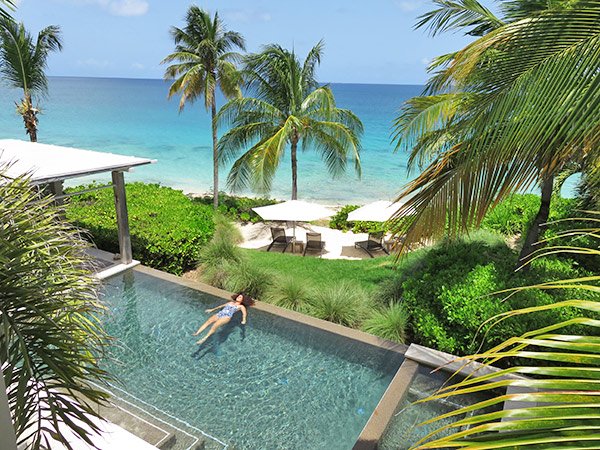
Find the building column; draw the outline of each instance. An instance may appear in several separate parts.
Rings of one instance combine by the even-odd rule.
[[[16,439],[12,422],[3,376],[0,370],[0,448],[8,450],[17,450]]]
[[[132,254],[131,239],[129,227],[125,188],[124,175],[122,171],[112,171],[112,178],[117,220],[120,255],[121,262],[124,264],[128,264],[132,262]]]

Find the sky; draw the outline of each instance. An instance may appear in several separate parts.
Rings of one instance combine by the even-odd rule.
[[[275,43],[296,51],[301,57],[322,38],[325,43],[325,53],[316,77],[323,82],[402,84],[423,84],[427,78],[427,65],[434,57],[464,47],[471,39],[460,34],[448,33],[432,38],[425,29],[414,30],[415,18],[434,7],[430,0],[299,0],[207,0],[194,3],[212,13],[218,10],[228,29],[240,32],[245,38],[248,52],[258,52],[264,44]],[[173,42],[169,32],[171,26],[183,26],[186,10],[192,3],[185,0],[20,0],[13,16],[35,34],[47,25],[60,25],[65,49],[49,58],[48,76],[116,77],[123,78],[162,78],[165,69],[159,62],[173,50]]]

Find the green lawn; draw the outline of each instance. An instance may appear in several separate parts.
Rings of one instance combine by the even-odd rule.
[[[274,253],[256,250],[242,249],[252,264],[270,271],[278,275],[288,276],[292,275],[297,278],[307,280],[311,285],[318,286],[332,285],[344,281],[353,281],[368,290],[373,290],[380,282],[394,275],[394,257],[382,257],[360,260],[334,260],[322,259],[314,257],[283,254],[278,252]]]

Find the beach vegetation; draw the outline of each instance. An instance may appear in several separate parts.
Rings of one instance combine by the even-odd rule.
[[[531,327],[534,321],[538,327],[556,320],[555,312],[540,312],[534,316],[517,316],[502,322],[490,334],[480,329],[480,325],[490,318],[515,308],[536,307],[547,305],[564,300],[565,291],[530,290],[517,293],[506,300],[493,295],[494,292],[522,285],[545,282],[562,278],[585,276],[589,273],[578,268],[568,259],[555,257],[533,261],[531,271],[513,272],[515,252],[508,247],[502,237],[485,232],[478,232],[466,238],[441,243],[431,248],[421,250],[399,268],[396,281],[388,282],[388,292],[386,296],[398,299],[410,314],[408,329],[411,341],[449,353],[463,355],[491,348],[510,336],[524,332]],[[561,311],[565,320],[574,317],[575,312],[565,309]]]
[[[555,178],[568,166],[576,164],[586,180],[593,180],[599,171],[599,134],[600,109],[589,107],[600,101],[600,92],[597,88],[600,72],[594,69],[600,65],[600,28],[596,19],[600,14],[600,2],[502,2],[496,15],[476,1],[458,3],[435,1],[437,8],[421,17],[418,26],[428,27],[432,34],[460,30],[478,38],[461,50],[435,59],[429,68],[433,73],[422,96],[411,99],[404,106],[395,123],[395,141],[398,147],[410,148],[409,169],[422,168],[421,174],[408,184],[400,195],[406,202],[396,217],[410,216],[395,226],[395,233],[403,236],[406,244],[447,236],[453,237],[480,226],[487,212],[510,195],[537,187],[541,189],[541,202],[523,240],[517,266],[532,257],[548,220]]]
[[[48,92],[48,81],[45,72],[47,65],[47,60],[50,53],[62,50],[62,41],[60,27],[53,25],[43,28],[35,39],[25,28],[24,24],[16,22],[5,14],[0,14],[0,76],[12,88],[22,90],[24,96],[17,104],[17,112],[22,118],[26,132],[32,142],[37,142],[39,106],[34,105],[34,96],[45,96]]]
[[[307,312],[311,300],[314,295],[314,289],[310,281],[300,279],[296,276],[288,275],[278,277],[276,281],[271,287],[265,298],[266,301],[281,307],[300,312]]]
[[[216,89],[220,90],[226,98],[241,97],[241,78],[236,65],[241,56],[233,50],[245,50],[245,40],[239,33],[227,30],[217,11],[212,18],[208,12],[192,4],[188,9],[185,20],[186,24],[183,28],[171,27],[171,35],[175,44],[175,51],[162,60],[161,64],[170,64],[165,71],[164,78],[172,81],[168,94],[169,98],[181,92],[179,107],[181,112],[187,103],[193,103],[199,96],[204,96],[205,108],[211,112],[211,126],[213,146],[213,205],[216,211],[218,206],[219,180],[219,165],[217,151],[217,124]]]
[[[478,369],[464,379],[453,378],[443,387],[418,403],[434,401],[455,402],[457,396],[486,393],[499,388],[506,392],[474,404],[457,408],[424,423],[430,432],[417,442],[412,442],[411,448],[468,448],[474,446],[481,449],[514,448],[528,447],[533,448],[587,448],[596,445],[597,439],[593,430],[597,423],[596,399],[598,395],[597,374],[597,347],[599,328],[598,314],[599,310],[600,277],[597,273],[582,277],[560,277],[535,285],[519,285],[507,291],[498,292],[496,296],[505,303],[515,296],[529,292],[545,292],[562,291],[561,300],[532,307],[511,308],[480,323],[492,335],[507,322],[516,319],[529,326],[512,330],[497,345],[485,351],[478,351],[462,361],[465,368],[474,362],[489,366],[500,366],[506,369],[493,372]],[[576,235],[597,240],[600,235],[600,216],[598,212],[589,215],[585,229],[574,223],[575,228],[566,231],[558,238]],[[558,250],[571,255],[579,252],[600,258],[600,252],[596,248],[576,247],[555,248],[550,238],[548,251],[538,251],[530,264],[546,259]],[[538,319],[539,314],[547,314],[548,320],[541,323]],[[489,412],[494,405],[500,406],[496,412]],[[577,314],[563,313],[575,309]]]
[[[224,193],[219,193],[219,203],[218,212],[234,221],[257,223],[263,220],[253,210],[254,207],[266,206],[278,203],[277,200],[265,197],[254,198],[254,197],[235,196]],[[205,204],[213,204],[213,196],[207,195],[207,196],[193,197],[193,201]]]
[[[409,316],[403,304],[398,302],[390,302],[387,306],[381,309],[374,309],[370,316],[364,322],[362,329],[367,332],[385,339],[400,343],[407,343],[407,337],[406,332]]]
[[[107,404],[108,394],[95,386],[111,381],[111,377],[99,367],[97,357],[103,354],[110,340],[101,326],[99,317],[104,311],[98,296],[99,282],[92,274],[93,262],[86,252],[89,245],[81,236],[79,231],[64,221],[61,209],[54,205],[51,198],[40,195],[38,189],[30,184],[26,177],[8,178],[4,166],[0,168],[0,243],[0,351],[1,385],[6,391],[8,406],[19,448],[71,448],[73,434],[91,445],[93,438],[100,430],[98,424],[98,404]],[[10,436],[6,433],[1,435],[2,443],[10,447]]]
[[[251,261],[243,260],[231,267],[225,285],[227,290],[234,292],[243,292],[254,298],[260,299],[264,297],[266,293],[275,281],[273,273],[268,269],[254,265]]]
[[[298,199],[298,149],[313,149],[320,154],[330,173],[335,177],[345,171],[348,159],[353,159],[355,171],[360,175],[360,136],[363,130],[362,122],[351,111],[337,107],[330,87],[319,85],[315,77],[315,72],[323,53],[323,43],[319,42],[308,53],[302,64],[295,53],[275,44],[265,46],[262,52],[245,57],[243,72],[250,97],[233,99],[223,106],[218,114],[219,122],[232,127],[219,140],[219,157],[222,164],[234,161],[228,177],[228,184],[234,192],[248,187],[258,192],[269,192],[275,172],[289,146],[292,179],[291,198]]]
[[[334,284],[317,290],[311,300],[310,313],[315,317],[345,326],[352,327],[360,326],[367,315],[369,310],[369,294],[357,284],[347,280],[338,281]]]
[[[201,247],[213,237],[214,225],[212,208],[193,202],[180,191],[155,184],[136,183],[127,183],[126,190],[133,257],[148,266],[179,275],[193,268],[198,264]],[[113,191],[109,189],[103,189],[72,196],[65,204],[65,215],[70,222],[88,231],[88,236],[98,248],[115,253],[119,252],[117,225]],[[80,191],[94,186],[79,186],[70,191]]]

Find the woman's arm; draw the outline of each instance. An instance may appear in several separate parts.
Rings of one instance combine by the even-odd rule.
[[[204,310],[206,311],[204,312],[210,312],[215,311],[215,310],[224,308],[228,303],[224,303],[226,304],[223,304],[214,308]]]
[[[242,319],[241,323],[244,324],[246,324],[247,312],[247,310],[244,305],[240,305],[240,309],[242,313]]]

